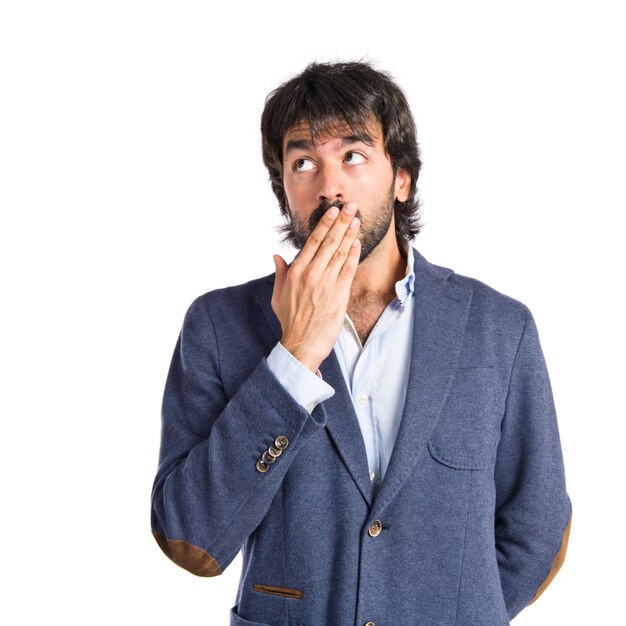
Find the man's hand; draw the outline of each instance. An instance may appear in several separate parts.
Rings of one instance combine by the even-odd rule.
[[[336,207],[329,208],[310,235],[298,256],[289,267],[281,256],[275,254],[276,275],[271,305],[281,324],[283,346],[314,373],[333,348],[345,318],[352,282],[357,268],[360,255],[360,241],[356,238],[360,223],[354,215],[356,211],[356,203],[346,203],[341,211]]]

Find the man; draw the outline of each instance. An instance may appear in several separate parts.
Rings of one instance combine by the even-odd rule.
[[[572,518],[552,393],[534,319],[525,305],[474,279],[428,262],[409,242],[420,230],[416,189],[420,161],[413,120],[404,95],[390,77],[364,63],[313,64],[269,95],[262,118],[263,158],[286,222],[284,233],[300,251],[290,266],[277,254],[275,274],[199,296],[188,309],[171,364],[164,395],[160,460],[152,494],[152,531],[162,550],[177,564],[199,576],[219,576],[242,548],[243,568],[230,625],[502,626],[545,591],[564,561]]]

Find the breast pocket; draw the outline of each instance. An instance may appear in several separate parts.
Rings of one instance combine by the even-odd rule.
[[[455,469],[478,470],[487,468],[494,462],[499,436],[499,422],[494,413],[496,378],[496,369],[493,365],[479,367],[463,367],[456,370],[451,387],[440,416],[428,442],[428,448],[432,457],[440,463]]]

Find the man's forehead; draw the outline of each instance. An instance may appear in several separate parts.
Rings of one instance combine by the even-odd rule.
[[[309,141],[312,143],[323,143],[334,138],[340,139],[357,135],[368,136],[374,141],[378,140],[382,134],[381,124],[376,120],[371,120],[358,129],[351,128],[347,123],[343,123],[337,122],[330,124],[317,133],[317,137],[313,138],[310,124],[306,121],[302,121],[295,124],[286,132],[283,141],[283,147],[288,140],[300,139]]]

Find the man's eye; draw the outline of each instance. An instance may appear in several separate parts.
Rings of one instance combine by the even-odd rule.
[[[299,172],[307,171],[311,170],[313,166],[310,160],[305,158],[301,158],[296,160],[295,164],[294,169]]]
[[[349,152],[346,156],[346,161],[352,164],[360,164],[365,162],[365,157],[359,153],[355,152]]]

